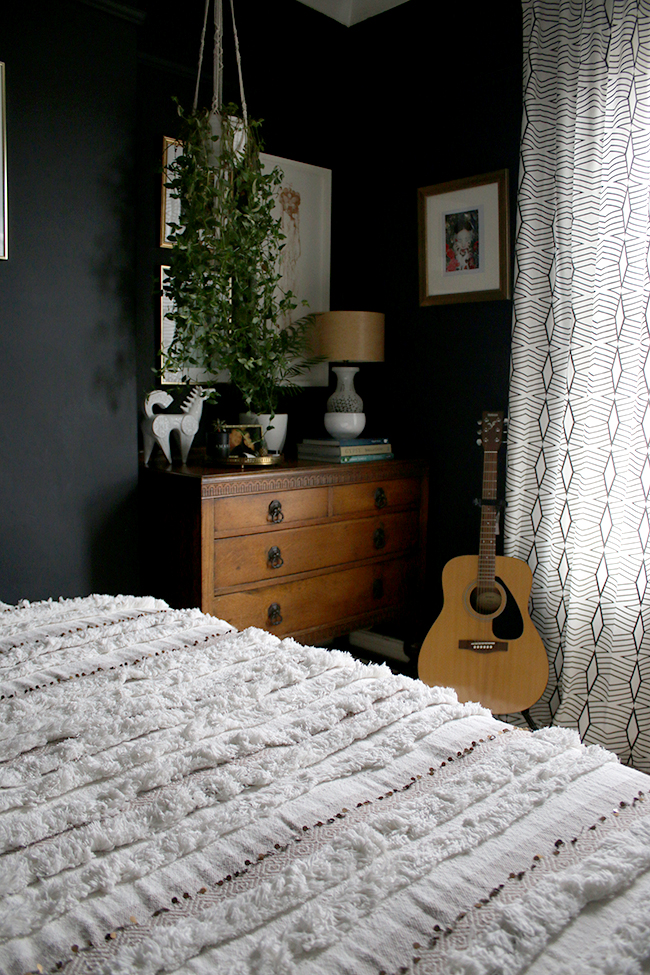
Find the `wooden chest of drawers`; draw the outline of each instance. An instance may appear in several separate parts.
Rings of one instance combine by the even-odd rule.
[[[141,520],[144,527],[144,583],[147,592],[177,607],[193,606],[227,620],[240,629],[250,625],[315,643],[407,613],[423,582],[428,492],[427,465],[420,461],[392,460],[345,465],[298,462],[281,466],[243,469],[188,466],[172,469],[161,466],[141,467]]]

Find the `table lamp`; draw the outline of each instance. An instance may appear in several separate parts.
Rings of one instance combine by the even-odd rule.
[[[328,360],[339,364],[331,367],[337,378],[337,388],[328,400],[324,421],[327,432],[335,439],[350,439],[359,436],[365,427],[366,419],[363,409],[363,401],[354,388],[354,377],[360,368],[350,363],[379,362],[384,361],[384,313],[360,311],[330,311],[318,315],[318,325],[316,330],[318,353]]]

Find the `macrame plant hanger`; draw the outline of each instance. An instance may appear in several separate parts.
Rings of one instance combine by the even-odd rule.
[[[213,66],[213,92],[211,108],[211,121],[213,133],[218,135],[220,131],[223,100],[223,0],[214,0],[213,14],[214,19]],[[244,134],[248,127],[248,116],[244,90],[240,51],[234,11],[234,0],[230,0],[230,4],[236,55],[243,122]],[[193,110],[197,111],[200,80],[204,54],[207,25],[210,4],[211,0],[206,0],[200,46],[197,78],[194,97]]]

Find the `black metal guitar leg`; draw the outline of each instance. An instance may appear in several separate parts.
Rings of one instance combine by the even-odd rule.
[[[521,713],[525,719],[532,731],[533,730],[538,730],[539,727],[531,716],[528,709],[523,709]]]

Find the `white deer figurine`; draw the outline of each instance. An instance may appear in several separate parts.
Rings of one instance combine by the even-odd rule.
[[[173,398],[169,393],[163,390],[154,390],[146,397],[144,407],[144,416],[141,422],[144,445],[144,463],[148,464],[155,443],[159,444],[169,464],[171,460],[170,436],[173,432],[179,439],[182,463],[185,464],[195,435],[198,430],[205,394],[201,386],[194,387],[180,407],[182,413],[154,413],[153,408],[157,405],[164,409],[171,405]]]

